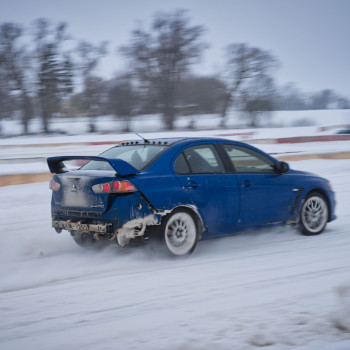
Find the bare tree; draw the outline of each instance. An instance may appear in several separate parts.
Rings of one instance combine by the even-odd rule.
[[[281,87],[280,87],[276,97],[276,102],[275,104],[276,110],[298,110],[321,109],[335,108],[342,109],[350,109],[350,100],[334,91],[329,89],[327,89],[313,93],[306,93],[300,90],[296,87],[294,83],[289,83]]]
[[[13,101],[14,99],[9,89],[7,77],[7,72],[5,68],[2,63],[3,62],[3,58],[1,54],[0,52],[0,121],[4,118],[9,118],[16,107],[16,101]],[[2,131],[1,128],[1,122],[0,124],[0,135]]]
[[[258,75],[250,81],[250,84],[243,89],[240,94],[240,101],[241,107],[248,117],[250,127],[257,127],[257,120],[259,115],[269,113],[274,109],[274,103],[276,92],[273,80],[270,76],[266,76],[262,74],[263,75]]]
[[[89,76],[84,79],[85,88],[81,95],[83,109],[85,113],[90,119],[89,128],[89,132],[95,132],[96,130],[94,120],[96,116],[103,114],[106,105],[108,101],[108,93],[103,79],[99,77],[95,76]]]
[[[278,60],[267,51],[255,47],[251,47],[244,43],[230,44],[226,49],[226,60],[225,71],[223,75],[223,79],[226,84],[226,88],[223,100],[223,105],[221,115],[222,119],[221,126],[224,127],[226,123],[227,110],[233,105],[238,104],[238,98],[241,92],[249,82],[258,76],[266,76],[270,75],[272,71],[278,64]]]
[[[332,105],[336,105],[338,98],[337,94],[333,91],[329,89],[326,89],[312,95],[311,98],[310,109],[327,109]]]
[[[109,93],[109,105],[110,109],[115,116],[124,120],[125,124],[123,131],[128,133],[130,130],[130,121],[138,104],[137,93],[133,86],[129,74],[119,75],[114,81]]]
[[[78,43],[76,50],[79,57],[78,67],[82,81],[83,87],[83,92],[81,97],[86,111],[90,119],[90,131],[95,132],[95,125],[94,120],[98,113],[100,108],[99,104],[102,98],[103,90],[100,90],[100,96],[97,96],[98,94],[99,79],[93,75],[96,68],[101,58],[107,54],[107,42],[102,42],[98,45],[94,45],[86,41],[82,41]]]
[[[68,53],[62,50],[63,42],[68,39],[66,32],[66,23],[60,23],[53,28],[47,19],[39,19],[34,22],[35,30],[34,37],[36,48],[36,52],[35,56],[37,64],[37,73],[38,97],[41,109],[43,124],[43,132],[49,133],[49,121],[52,117],[52,115],[60,110],[60,105],[63,98],[68,97],[73,90],[73,64]]]
[[[16,93],[20,101],[20,107],[22,114],[22,122],[24,135],[28,133],[28,125],[33,113],[31,96],[30,96],[28,79],[29,57],[25,47],[20,45],[19,41],[23,33],[22,29],[19,25],[12,23],[5,23],[0,26],[0,69],[2,74],[2,78],[5,79],[2,83],[3,90],[5,80],[7,89]],[[7,95],[7,93],[3,92],[3,97]]]
[[[187,114],[218,113],[219,114],[222,103],[222,97],[225,90],[225,86],[216,76],[202,76],[186,75],[179,84],[178,92],[180,107],[187,111]]]
[[[122,53],[130,60],[130,68],[142,88],[144,88],[152,99],[151,92],[154,94],[153,98],[158,101],[159,109],[161,110],[167,128],[172,129],[175,118],[176,91],[182,77],[188,70],[189,66],[195,62],[200,56],[205,45],[199,41],[202,35],[204,30],[202,26],[190,26],[190,20],[185,14],[185,10],[178,10],[171,13],[158,13],[154,18],[150,31],[146,31],[140,28],[133,31],[130,45],[121,48]]]
[[[307,95],[299,90],[294,83],[287,83],[279,88],[279,89],[275,103],[276,107],[276,110],[301,110],[308,109],[307,100]]]

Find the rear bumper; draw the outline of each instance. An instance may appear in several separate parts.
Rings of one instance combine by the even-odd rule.
[[[108,205],[103,213],[93,211],[91,207],[62,207],[53,200],[51,204],[51,209],[52,225],[57,231],[62,230],[88,232],[103,234],[114,233],[124,225],[131,220],[142,218],[154,213],[145,200],[141,196],[139,192],[135,192],[127,195],[109,195]]]
[[[64,229],[70,231],[76,231],[88,233],[108,234],[112,234],[113,230],[113,225],[110,223],[89,224],[85,223],[77,222],[73,222],[70,220],[65,221],[63,220],[52,220],[52,226],[57,230],[55,231],[60,231]]]
[[[88,234],[93,237],[103,236],[111,241],[117,239],[119,245],[123,246],[129,243],[130,240],[144,235],[147,226],[157,225],[160,223],[162,215],[157,213],[145,199],[137,192],[123,195],[110,195],[107,210],[103,213],[88,211],[83,210],[87,208],[78,208],[72,207],[64,208],[58,207],[56,203],[52,200],[52,226],[58,234],[64,230],[70,231],[73,236],[77,232]]]

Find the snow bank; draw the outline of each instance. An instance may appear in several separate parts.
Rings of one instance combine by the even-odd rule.
[[[345,125],[350,124],[350,110],[340,110],[331,109],[327,110],[284,111],[275,111],[261,117],[258,121],[261,127],[286,127],[290,128],[296,126],[324,126]],[[88,134],[90,121],[88,117],[66,117],[64,118],[56,118],[50,121],[50,129],[58,133],[64,133],[68,135],[75,135]],[[203,115],[179,116],[175,122],[175,129],[217,129],[221,121],[219,114]],[[140,115],[132,118],[129,124],[130,130],[149,133],[156,132],[164,132],[164,125],[160,115]],[[116,134],[120,134],[125,127],[125,122],[110,115],[95,117],[96,130],[101,133],[109,133],[114,129]],[[19,119],[4,119],[0,121],[0,125],[3,135],[20,135],[22,131],[21,123]],[[232,111],[227,119],[227,123],[228,127],[237,128],[246,128],[249,122],[245,115],[238,111]],[[39,134],[42,130],[42,125],[40,118],[35,118],[30,121],[29,128],[29,132]]]

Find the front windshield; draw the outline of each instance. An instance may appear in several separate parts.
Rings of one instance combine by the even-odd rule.
[[[169,146],[161,145],[151,145],[146,144],[146,145],[141,144],[139,145],[127,145],[117,146],[107,150],[100,155],[101,157],[113,159],[120,159],[125,161],[134,167],[138,170],[142,170],[151,164],[161,152],[162,152]],[[83,166],[80,170],[113,170],[110,164],[106,162],[95,161],[91,161]]]

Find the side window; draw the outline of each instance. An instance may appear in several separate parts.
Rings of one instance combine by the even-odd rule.
[[[229,145],[224,145],[224,148],[228,155],[237,173],[269,173],[274,172],[274,162],[262,154],[248,148],[243,147],[239,146]]]
[[[190,173],[190,169],[185,158],[183,153],[181,153],[176,160],[174,164],[174,169],[177,174],[186,174]]]
[[[190,147],[184,150],[182,154],[178,157],[174,165],[175,171],[180,174],[189,173],[197,174],[216,173],[224,173],[225,171],[223,164],[213,145],[198,145],[196,146]]]

